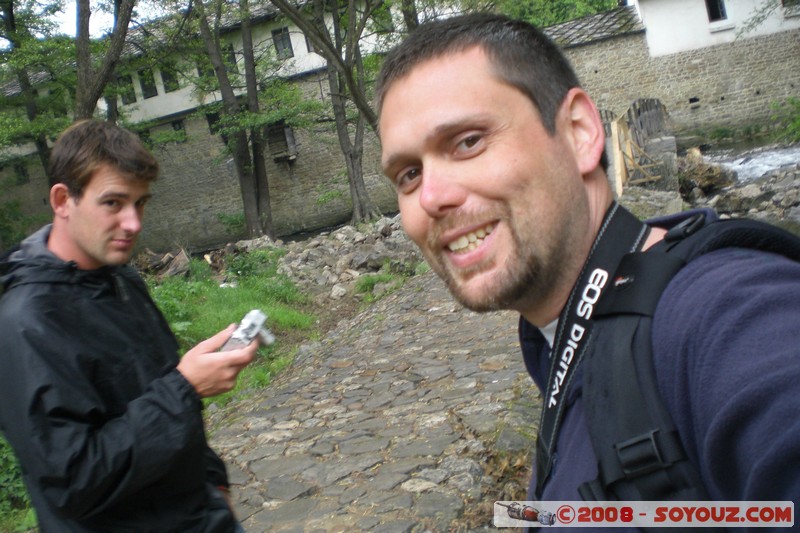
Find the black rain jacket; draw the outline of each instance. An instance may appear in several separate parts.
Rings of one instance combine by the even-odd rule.
[[[16,453],[42,532],[231,532],[237,525],[217,486],[227,486],[226,467],[205,441],[200,397],[176,369],[179,347],[167,324],[150,297],[142,280],[131,267],[106,267],[88,272],[59,259],[45,248],[50,229],[48,225],[22,243],[21,248],[0,262],[0,281],[3,291],[0,297],[0,428]]]

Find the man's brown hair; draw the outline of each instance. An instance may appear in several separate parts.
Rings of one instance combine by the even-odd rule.
[[[97,168],[105,164],[118,171],[126,178],[134,181],[151,182],[157,178],[159,170],[158,162],[135,134],[119,126],[105,121],[87,119],[75,122],[60,134],[53,147],[49,161],[49,169],[54,183],[62,183],[66,185],[71,196],[80,199],[85,188]]]

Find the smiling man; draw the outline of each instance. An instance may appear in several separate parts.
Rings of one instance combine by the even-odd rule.
[[[459,300],[470,308],[481,310],[513,308],[535,322],[549,322],[556,317],[593,240],[589,226],[600,222],[611,200],[602,170],[597,164],[603,149],[602,125],[592,101],[579,88],[568,90],[564,104],[553,117],[559,133],[551,136],[532,101],[518,89],[492,75],[491,61],[481,46],[426,61],[415,68],[413,74],[396,80],[384,97],[381,112],[381,137],[384,148],[385,171],[396,186],[405,229]]]
[[[616,203],[607,178],[603,127],[596,107],[560,50],[535,27],[492,14],[473,14],[423,24],[386,56],[377,83],[383,169],[396,188],[404,228],[457,300],[472,310],[513,309],[520,313],[520,334],[525,365],[545,398],[536,466],[529,497],[544,500],[579,500],[598,486],[598,460],[590,438],[587,412],[596,408],[584,394],[584,360],[602,366],[609,356],[602,341],[614,334],[618,323],[596,318],[598,305],[610,286],[623,287],[635,279],[612,276],[625,258],[666,254],[665,247],[713,225],[713,212],[688,212],[645,224]],[[723,500],[797,500],[800,496],[800,420],[785,413],[800,412],[800,347],[794,333],[800,313],[800,264],[774,252],[731,243],[693,259],[670,280],[657,303],[645,355],[653,362],[660,395],[679,435],[679,442],[654,442],[675,448],[675,460],[630,474],[661,491],[649,499],[707,497]],[[647,499],[648,492],[614,492],[610,487],[606,499]],[[673,468],[688,472],[672,488]],[[781,442],[765,449],[763,436],[767,434]]]
[[[233,326],[192,348],[179,360],[177,342],[136,272],[127,265],[141,230],[145,206],[150,197],[150,185],[157,177],[159,165],[134,134],[107,122],[88,120],[75,123],[58,137],[51,154],[50,170],[56,181],[49,192],[54,221],[23,241],[20,247],[0,261],[0,368],[0,428],[16,453],[42,532],[176,531],[223,532],[241,531],[226,500],[227,476],[222,460],[209,448],[204,435],[201,398],[232,389],[239,371],[253,359],[257,343],[235,351],[217,352],[233,331]]]

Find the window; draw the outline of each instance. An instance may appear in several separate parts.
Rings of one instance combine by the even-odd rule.
[[[297,153],[297,146],[291,126],[286,125],[284,120],[267,126],[266,136],[267,144],[274,161],[292,161],[296,159]]]
[[[715,22],[725,20],[727,19],[727,17],[724,0],[706,0],[706,5],[708,14],[709,22]]]
[[[206,113],[206,117],[209,128],[209,132],[214,135],[218,134],[219,129],[219,125],[220,117],[219,113],[214,112],[212,113]]]
[[[160,72],[165,92],[173,92],[179,89],[180,85],[178,79],[178,72],[173,65],[169,65],[161,68]]]
[[[117,84],[120,97],[123,105],[131,104],[136,102],[135,90],[134,89],[132,77],[128,75],[124,76],[117,77]]]
[[[800,16],[800,0],[782,0],[782,4],[784,11],[784,16]]]
[[[219,134],[223,142],[227,145],[229,140],[227,135],[221,131],[220,124],[220,113],[215,112],[205,114],[208,124],[210,133],[213,135]]]
[[[206,78],[212,80],[216,80],[216,75],[210,61],[205,59],[197,64],[197,69],[198,75],[202,78]]]
[[[154,97],[158,94],[155,82],[154,74],[151,68],[137,72],[139,78],[143,96],[146,99]]]
[[[230,43],[224,46],[223,52],[226,68],[229,74],[237,74],[239,73],[237,61],[236,56],[233,45]]]
[[[316,46],[314,45],[313,41],[310,40],[306,34],[305,39],[306,45],[308,53],[319,53],[319,52]]]
[[[277,57],[281,59],[287,59],[293,57],[293,51],[288,27],[284,27],[272,31],[272,36],[276,51]]]

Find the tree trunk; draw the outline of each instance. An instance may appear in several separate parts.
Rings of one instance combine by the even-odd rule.
[[[128,28],[135,0],[115,0],[114,28],[105,54],[100,65],[97,69],[93,69],[90,48],[89,21],[91,13],[89,0],[77,0],[78,24],[76,36],[77,78],[74,115],[76,120],[92,117],[96,108],[97,103],[114,72],[124,46]]]
[[[28,121],[32,122],[38,117],[38,108],[36,102],[36,98],[28,72],[25,68],[17,68],[15,72],[25,102],[26,114]],[[0,12],[2,12],[7,37],[11,45],[12,50],[17,50],[21,48],[21,40],[17,32],[16,22],[14,14],[13,1],[3,1],[0,5]],[[49,184],[53,185],[53,179],[49,172],[49,162],[50,150],[44,132],[34,135],[33,141]]]
[[[416,7],[415,0],[402,0],[401,5],[401,9],[406,28],[409,33],[419,26],[419,22],[418,13]]]
[[[341,150],[344,156],[353,208],[351,223],[356,224],[379,218],[381,214],[379,209],[372,203],[363,180],[363,168],[362,164],[363,148],[363,137],[365,122],[363,115],[359,111],[356,126],[355,139],[351,143],[346,112],[346,102],[342,93],[345,85],[334,66],[329,64],[327,70],[337,133]]]
[[[116,95],[113,95],[104,97],[106,104],[107,109],[106,114],[106,118],[108,122],[115,124],[119,121],[119,110]]]
[[[250,137],[254,178],[256,190],[257,206],[261,228],[270,238],[274,238],[274,233],[268,177],[264,155],[266,147],[264,137],[264,131],[262,127],[256,127],[250,129]],[[245,75],[248,108],[249,112],[255,114],[259,114],[258,88],[255,59],[250,22],[250,16],[248,0],[241,0],[242,16],[242,37]]]
[[[238,129],[227,136],[227,145],[232,155],[240,185],[248,238],[255,238],[263,235],[259,211],[258,194],[258,188],[252,166],[246,131],[242,129]],[[202,0],[195,0],[194,4],[202,38],[215,72],[223,102],[223,110],[226,115],[235,116],[239,114],[239,104],[229,79],[222,57],[218,36],[212,32],[207,20],[205,6]]]

